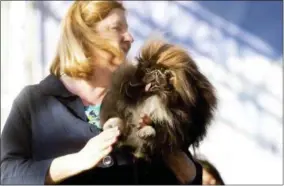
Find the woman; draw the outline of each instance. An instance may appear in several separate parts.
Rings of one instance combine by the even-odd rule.
[[[202,165],[203,171],[202,184],[205,185],[225,185],[225,184],[221,176],[221,175],[214,165],[207,160],[203,159],[195,159]]]
[[[126,151],[113,149],[112,145],[116,142],[119,135],[118,129],[101,130],[96,124],[99,119],[95,116],[99,111],[99,106],[106,92],[112,72],[121,64],[133,41],[131,34],[129,33],[123,5],[115,1],[75,1],[63,21],[62,30],[56,56],[50,68],[50,74],[38,84],[25,87],[14,101],[11,111],[2,132],[1,179],[2,184],[185,184],[189,183],[201,184],[201,166],[193,161],[188,151],[181,151],[170,155],[164,160],[154,160],[151,164],[133,159]]]

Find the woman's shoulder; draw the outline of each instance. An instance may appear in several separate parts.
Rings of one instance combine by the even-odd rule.
[[[15,103],[22,105],[23,103],[28,104],[32,102],[36,102],[35,103],[47,100],[49,100],[46,98],[55,96],[64,97],[72,96],[72,94],[65,88],[63,84],[58,77],[55,76],[51,74],[43,78],[39,83],[28,85],[27,85],[20,91],[15,100]]]
[[[38,84],[34,84],[32,85],[27,85],[23,87],[16,97],[14,101],[14,103],[22,105],[20,104],[22,104],[26,103],[32,96],[37,94],[39,93],[38,90]]]
[[[35,84],[31,85],[27,85],[23,87],[14,99],[11,107],[19,111],[24,116],[26,116],[30,111],[31,105],[35,104],[33,103],[37,103],[41,102],[39,88],[38,89],[38,84]]]

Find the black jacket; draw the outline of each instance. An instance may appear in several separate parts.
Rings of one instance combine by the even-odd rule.
[[[66,89],[59,79],[51,74],[38,84],[25,87],[13,102],[12,108],[2,132],[1,147],[1,184],[44,184],[45,177],[52,160],[56,157],[76,152],[83,148],[87,141],[101,132],[99,129],[87,122],[87,118],[84,112],[84,107],[81,100]],[[101,166],[68,179],[60,184],[179,184],[174,175],[160,160],[156,160],[151,164],[140,161],[134,163],[128,154],[117,151],[113,151],[112,155],[114,162],[113,166],[107,167]],[[196,163],[197,171],[197,175],[192,183],[195,184],[201,184],[202,174],[202,170],[200,165]]]

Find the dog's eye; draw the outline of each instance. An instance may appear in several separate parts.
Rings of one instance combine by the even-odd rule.
[[[147,73],[151,71],[150,70],[149,68],[145,68],[145,72]]]
[[[172,75],[171,71],[167,70],[164,72],[167,78],[171,78],[172,76]]]

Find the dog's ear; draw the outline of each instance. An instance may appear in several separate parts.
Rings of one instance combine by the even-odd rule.
[[[144,59],[140,57],[136,57],[136,61],[137,61],[138,68],[142,69],[146,69],[146,68],[150,67],[150,63],[152,63],[148,60],[144,60]]]
[[[196,97],[195,91],[193,86],[191,86],[192,79],[191,78],[184,70],[180,69],[176,69],[174,70],[167,70],[167,77],[169,77],[168,81],[170,85],[174,88],[175,91],[177,91],[186,104],[191,105],[195,105],[195,101],[196,101],[195,97]]]
[[[190,130],[192,131],[193,139],[195,139],[193,146],[194,146],[198,147],[200,140],[201,142],[206,135],[207,131],[207,129],[210,125],[214,116],[214,113],[217,108],[217,105],[218,101],[214,86],[211,83],[199,70],[195,70],[190,73],[191,79],[193,80],[192,83],[194,85],[195,89],[194,88],[196,102],[192,110],[191,109],[192,118],[191,118],[193,123],[199,127],[192,127]]]

